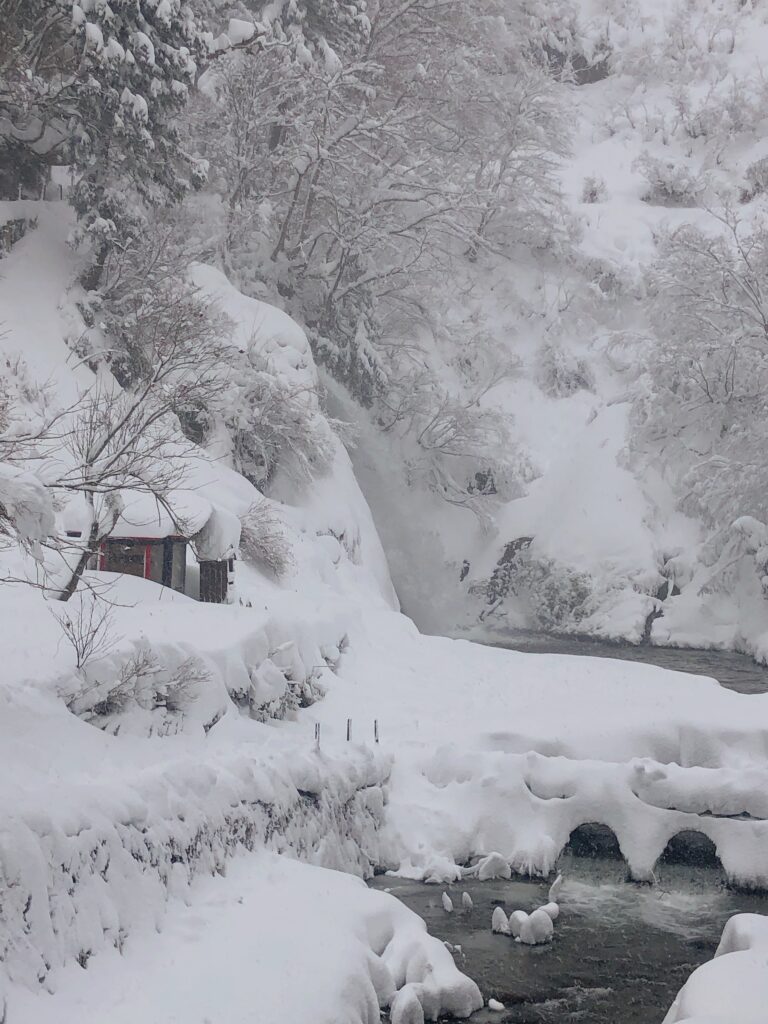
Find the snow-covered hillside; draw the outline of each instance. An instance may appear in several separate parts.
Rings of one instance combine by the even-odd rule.
[[[427,883],[551,873],[576,828],[594,823],[612,830],[632,879],[648,883],[671,840],[691,831],[708,837],[732,885],[768,889],[768,694],[745,697],[708,680],[628,662],[528,655],[431,635],[526,626],[661,643],[738,647],[768,661],[768,517],[763,388],[768,382],[768,240],[761,53],[768,40],[768,14],[738,0],[641,4],[524,0],[257,4],[248,0],[155,0],[124,6],[90,0],[14,4],[0,35],[0,676],[0,1021],[257,1020],[259,1024],[375,1024],[384,1010],[393,1024],[471,1016],[485,996],[413,913],[359,881],[384,868]],[[670,1010],[667,1022],[754,1024],[765,984],[763,922],[736,919]],[[734,1017],[708,994],[745,983],[751,993]]]
[[[710,237],[728,236],[733,222],[758,262],[765,214],[763,173],[765,97],[760,63],[768,28],[761,7],[730,2],[618,5],[592,0],[578,5],[558,4],[557,32],[566,33],[573,53],[595,62],[596,73],[558,84],[558,101],[569,114],[568,154],[557,166],[569,239],[563,247],[519,248],[463,266],[445,287],[437,280],[432,315],[414,339],[420,356],[461,401],[472,402],[492,360],[502,361],[503,376],[478,399],[484,409],[498,412],[510,428],[506,451],[517,486],[488,499],[484,521],[429,482],[419,468],[424,453],[409,434],[373,429],[366,415],[339,398],[338,413],[361,421],[361,439],[352,459],[383,539],[402,604],[424,629],[443,633],[484,619],[495,627],[526,626],[640,641],[647,633],[655,643],[734,648],[765,658],[768,620],[763,592],[763,540],[732,525],[743,514],[765,522],[760,398],[754,401],[745,382],[763,371],[742,357],[745,392],[719,401],[716,366],[707,369],[712,392],[683,391],[687,363],[674,363],[679,328],[662,311],[671,282],[658,276],[670,234],[688,225]],[[745,426],[728,411],[738,404],[750,418]],[[723,423],[719,437],[710,436],[714,422]]]
[[[14,898],[3,903],[3,956],[14,1020],[44,1019],[43,997],[23,993],[40,983],[54,994],[50,1012],[100,1019],[118,976],[125,988],[148,952],[146,929],[162,925],[166,952],[187,927],[179,900],[229,900],[215,885],[202,894],[200,878],[238,861],[229,889],[242,895],[244,865],[242,853],[263,847],[361,875],[385,865],[419,878],[450,881],[469,871],[550,871],[575,826],[598,819],[615,831],[633,874],[646,879],[670,837],[691,827],[712,837],[730,878],[744,884],[768,883],[763,697],[745,699],[705,680],[614,662],[521,655],[422,636],[398,613],[376,531],[341,446],[331,470],[312,483],[278,479],[271,501],[291,557],[279,578],[257,559],[237,562],[236,603],[214,607],[145,580],[89,571],[80,592],[63,606],[25,582],[2,584],[3,620],[9,627],[0,719],[8,767],[3,780],[3,875]],[[479,997],[438,947],[406,938],[414,924],[405,918],[359,946],[352,974],[329,978],[328,1019],[367,1020],[372,1006],[387,1002],[408,980],[421,1002],[469,1013]],[[39,223],[6,260],[5,290],[24,266],[43,265],[36,248],[60,255],[38,288],[33,335],[18,312],[4,340],[9,362],[23,346],[31,367],[51,365],[72,390],[84,369],[71,371],[63,327],[77,315],[67,285],[64,207],[38,208]],[[234,320],[242,344],[272,352],[283,375],[316,373],[302,333],[291,321],[234,291],[220,273],[198,266],[194,275]],[[223,434],[218,451],[189,453],[189,491],[242,515],[253,501],[252,485],[228,467]],[[73,621],[94,602],[109,609],[108,645],[79,668],[60,626],[63,615]],[[373,936],[365,916],[381,914],[355,890],[328,897],[350,910],[349,923],[339,922],[340,934]],[[303,877],[274,866],[269,885],[289,921]],[[39,563],[8,548],[5,570],[39,572]],[[93,982],[83,988],[71,965],[92,960]],[[287,1006],[283,980],[264,997],[266,1006]],[[317,945],[308,939],[301,963],[313,964]],[[110,947],[124,948],[128,959],[110,963]],[[434,962],[429,981],[411,966]],[[232,1014],[250,996],[235,988]],[[5,309],[13,310],[14,292],[3,290]]]

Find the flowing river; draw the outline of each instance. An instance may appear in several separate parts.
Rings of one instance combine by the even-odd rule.
[[[658,886],[626,883],[623,861],[591,860],[566,854],[559,863],[565,878],[559,901],[561,910],[551,944],[525,947],[509,937],[490,933],[493,906],[502,905],[508,914],[518,908],[529,912],[547,901],[548,884],[520,879],[459,883],[445,888],[382,875],[373,880],[374,887],[389,890],[426,920],[430,932],[450,944],[458,967],[477,982],[486,1001],[492,997],[505,1004],[503,1013],[482,1009],[470,1019],[475,1024],[660,1024],[680,987],[695,968],[713,956],[724,924],[732,914],[744,911],[768,914],[768,896],[729,891],[718,869],[669,864],[660,868]],[[450,915],[443,910],[440,896],[445,889],[452,897],[455,909]],[[461,908],[461,893],[469,892],[475,905],[468,911]]]
[[[505,1004],[504,1012],[483,1009],[471,1018],[477,1024],[660,1024],[680,987],[695,968],[713,956],[724,924],[736,912],[768,913],[768,894],[745,894],[728,889],[719,866],[659,864],[656,885],[650,886],[626,882],[624,861],[602,857],[591,858],[565,853],[558,864],[565,877],[553,942],[539,947],[524,946],[507,937],[490,933],[493,906],[502,905],[507,914],[518,908],[529,912],[547,901],[548,883],[519,879],[460,883],[446,887],[454,902],[455,911],[447,915],[440,901],[444,888],[382,875],[371,884],[394,894],[424,918],[431,932],[451,945],[458,966],[478,983],[486,1001],[492,997]],[[643,662],[716,678],[723,686],[745,694],[768,692],[768,669],[744,655],[721,651],[612,644],[581,638],[520,631],[503,636],[473,637],[476,641],[519,651],[614,658]],[[470,892],[474,906],[470,911],[461,908],[461,893]]]
[[[725,687],[746,694],[768,692],[768,667],[758,664],[748,656],[728,651],[662,647],[645,644],[611,643],[586,638],[542,633],[534,631],[520,630],[503,635],[499,632],[484,638],[481,634],[472,634],[471,639],[488,645],[526,652],[599,657],[643,662],[678,671],[714,677]]]

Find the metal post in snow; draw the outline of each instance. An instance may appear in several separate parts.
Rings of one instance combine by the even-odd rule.
[[[376,744],[380,743],[379,742],[379,736],[378,721],[376,718],[374,721],[374,739]]]
[[[319,749],[320,743],[320,722],[316,722],[314,727],[315,743]]]
[[[351,739],[351,726],[352,722],[351,718],[347,718],[347,724],[346,737],[348,743]]]

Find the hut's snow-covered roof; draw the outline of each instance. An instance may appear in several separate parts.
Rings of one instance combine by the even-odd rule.
[[[121,494],[123,509],[114,529],[109,534],[110,539],[161,539],[171,536],[192,540],[199,561],[222,560],[232,556],[238,550],[241,529],[239,517],[230,510],[212,502],[196,491],[180,490],[170,492],[165,502],[160,502],[154,495],[125,489]],[[86,536],[90,524],[90,513],[82,497],[76,497],[66,507],[60,517],[61,526],[65,531]]]
[[[192,538],[195,551],[199,561],[217,561],[225,559],[235,554],[240,543],[241,526],[239,518],[232,512],[218,506],[214,506],[210,516],[200,531]]]
[[[127,490],[122,492],[123,510],[109,537],[119,539],[138,538],[159,539],[170,536],[180,536],[188,539],[198,533],[205,525],[211,516],[213,508],[208,499],[189,491],[172,491],[162,503],[152,494]]]

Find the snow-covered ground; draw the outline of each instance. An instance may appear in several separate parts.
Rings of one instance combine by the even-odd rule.
[[[611,826],[635,877],[647,879],[670,838],[683,830],[695,829],[713,838],[726,871],[738,883],[768,885],[768,806],[764,797],[768,771],[768,695],[748,697],[722,689],[715,681],[635,663],[517,653],[481,647],[471,643],[421,636],[398,616],[385,612],[353,635],[337,681],[323,701],[308,709],[303,718],[320,721],[327,742],[340,741],[345,719],[351,717],[356,737],[372,737],[373,719],[378,719],[382,748],[395,754],[389,788],[387,851],[390,864],[418,878],[451,879],[469,860],[499,851],[515,870],[548,874],[574,827],[592,821]]]
[[[574,827],[596,821],[613,827],[634,876],[647,879],[669,838],[688,828],[710,835],[733,881],[768,886],[768,697],[742,697],[705,680],[636,664],[512,653],[423,635],[397,609],[380,540],[341,443],[329,473],[300,489],[280,479],[269,501],[285,532],[292,562],[280,580],[256,564],[239,564],[236,604],[205,606],[146,581],[103,578],[112,618],[110,649],[79,670],[55,618],[90,600],[87,590],[63,608],[27,584],[1,584],[4,674],[0,682],[0,888],[0,956],[10,1021],[170,1019],[194,1012],[210,1021],[243,1019],[259,992],[266,1022],[372,1021],[393,998],[401,1024],[446,1010],[466,1015],[479,1004],[477,992],[413,917],[392,901],[321,867],[368,875],[376,864],[420,878],[451,880],[464,870],[549,872]],[[54,373],[73,394],[83,375],[63,344],[77,314],[67,284],[66,213],[55,207],[4,263],[0,292],[6,321],[5,354],[24,351],[32,374]],[[201,276],[241,327],[241,340],[261,341],[286,372],[314,381],[315,370],[302,335],[212,272]],[[617,437],[626,413],[617,405],[604,409],[585,431],[584,485],[579,499],[582,519],[601,515],[601,466],[608,465],[615,490],[630,506],[637,497],[637,483],[617,465]],[[193,488],[237,516],[258,493],[217,454],[200,451],[190,468]],[[536,517],[565,500],[553,475],[520,504]],[[612,558],[621,538],[609,508],[599,523]],[[43,269],[34,302],[23,277],[32,264]],[[18,303],[35,305],[32,333]],[[8,551],[4,565],[18,573],[21,557]],[[313,864],[312,868],[274,858],[274,852]],[[569,547],[582,536],[573,520]],[[649,552],[647,533],[632,543]]]
[[[737,914],[727,922],[714,958],[697,969],[680,991],[662,1024],[760,1024],[766,1019],[766,1007],[768,1003],[768,972],[766,958],[768,950],[768,918],[754,914]]]
[[[392,1021],[404,1024],[414,1020],[413,1006],[422,1004],[431,1020],[438,1010],[464,1018],[483,1004],[477,986],[459,972],[443,943],[429,936],[423,922],[394,897],[370,890],[358,879],[260,851],[231,861],[224,877],[202,878],[188,891],[186,901],[174,900],[160,933],[149,925],[134,932],[118,948],[97,953],[81,966],[75,963],[58,972],[54,994],[13,988],[7,1006],[7,1020],[16,1024],[126,1024],[140,1020],[148,1024],[201,1021],[207,1024],[282,1024],[287,1021],[317,1024],[379,1024],[381,1007],[392,1005]]]

